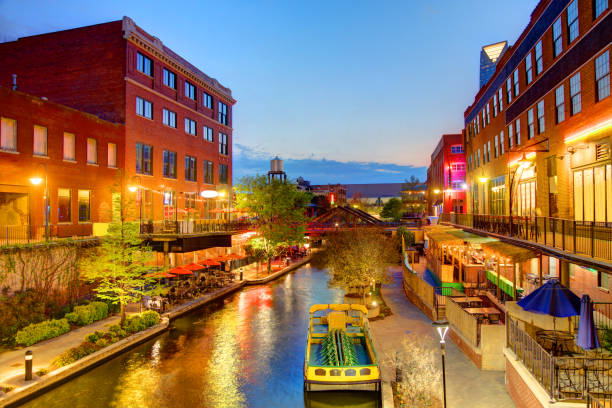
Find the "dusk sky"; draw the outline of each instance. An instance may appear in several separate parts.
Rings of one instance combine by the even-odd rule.
[[[285,169],[291,178],[301,176],[315,183],[400,182],[414,174],[424,180],[431,152],[442,134],[461,132],[464,109],[472,102],[478,87],[479,52],[483,45],[504,40],[513,43],[528,22],[537,0],[489,1],[464,0],[460,1],[210,1],[185,2],[125,1],[0,1],[0,42],[24,36],[117,20],[126,15],[173,50],[232,90],[238,102],[234,108],[234,180],[246,174],[265,173],[273,156],[277,155],[285,160]]]

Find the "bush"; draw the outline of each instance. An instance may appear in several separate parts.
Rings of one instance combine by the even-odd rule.
[[[89,342],[83,342],[82,344],[76,347],[70,349],[59,355],[53,362],[54,365],[60,367],[70,364],[100,349],[96,344]]]
[[[99,338],[95,343],[99,348],[103,348],[107,346],[109,343],[109,341],[104,338]]]
[[[8,296],[8,290],[3,290],[0,296],[0,342],[7,345],[11,346],[15,344],[15,334],[21,329],[33,323],[38,323],[48,319],[45,313],[45,303],[41,302],[35,292],[31,290],[16,293],[12,296]]]
[[[127,318],[125,324],[125,329],[127,333],[132,334],[143,330],[147,328],[146,324],[142,317],[139,315],[134,315]]]
[[[127,334],[126,330],[122,329],[120,325],[116,324],[112,325],[109,329],[109,334],[114,337],[116,337],[123,338],[127,336]]]
[[[146,311],[140,314],[142,318],[145,323],[146,327],[151,327],[157,325],[160,321],[160,316],[158,312],[150,310],[151,311]]]
[[[66,318],[69,322],[74,324],[83,326],[88,325],[96,321],[106,318],[108,314],[108,305],[104,302],[91,302],[90,304],[81,306],[76,306],[73,311],[73,312],[66,314]]]
[[[96,331],[96,332],[89,334],[86,336],[85,337],[85,341],[88,342],[95,343],[99,340],[98,339],[105,337],[105,333],[101,331]]]
[[[15,339],[18,344],[29,346],[38,342],[58,336],[67,332],[70,330],[70,325],[66,319],[61,319],[57,320],[49,320],[27,326],[23,329],[17,332]]]

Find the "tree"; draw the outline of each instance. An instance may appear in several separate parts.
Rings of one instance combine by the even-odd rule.
[[[303,242],[308,220],[304,209],[309,200],[309,195],[305,192],[298,190],[296,185],[288,182],[275,179],[268,181],[265,176],[243,177],[235,187],[237,207],[244,210],[252,216],[258,236],[248,242],[251,246],[261,252],[263,260],[267,262],[268,273],[270,273],[272,259],[281,255],[287,246],[297,245]]]
[[[390,218],[396,221],[400,221],[404,211],[404,206],[403,202],[399,199],[394,197],[385,203],[381,212],[381,216],[384,218]]]
[[[151,269],[146,265],[152,258],[152,252],[148,246],[144,244],[140,236],[139,223],[130,221],[134,207],[132,201],[124,198],[122,177],[119,173],[118,178],[120,182],[111,188],[111,192],[119,194],[120,199],[113,200],[112,220],[108,227],[107,235],[102,238],[94,256],[90,257],[82,263],[82,273],[84,277],[97,285],[94,290],[101,299],[120,304],[121,312],[121,324],[125,324],[126,306],[132,302],[139,301],[144,293],[144,286],[153,280],[144,276]]]
[[[392,239],[377,231],[357,229],[327,235],[325,246],[314,254],[313,264],[317,267],[327,267],[331,273],[330,285],[343,288],[348,292],[355,291],[362,297],[365,305],[365,296],[370,284],[383,284],[392,282],[388,269],[390,265],[398,262],[400,258]]]

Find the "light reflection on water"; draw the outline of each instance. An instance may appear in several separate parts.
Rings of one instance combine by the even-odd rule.
[[[370,393],[309,393],[305,396],[303,390],[303,366],[309,306],[315,303],[342,303],[342,294],[339,290],[327,288],[327,273],[306,266],[271,284],[247,288],[223,300],[197,310],[173,322],[173,329],[157,337],[28,403],[25,407],[181,407],[196,408],[267,407],[296,407],[323,408],[331,407],[378,408],[378,397]]]

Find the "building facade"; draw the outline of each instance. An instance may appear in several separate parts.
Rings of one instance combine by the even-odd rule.
[[[463,148],[463,136],[460,134],[447,134],[442,136],[439,142],[431,156],[431,163],[428,169],[427,190],[427,214],[433,216],[438,216],[443,213],[465,213],[467,209],[466,206],[466,165],[465,156]]]
[[[465,112],[465,147],[467,159],[468,211],[478,214],[545,216],[589,221],[612,222],[612,174],[610,158],[610,138],[612,130],[612,100],[610,96],[610,30],[612,19],[607,1],[573,0],[542,0],[532,13],[531,20],[514,45],[507,50],[499,61],[494,75],[476,96],[474,102]]]
[[[116,166],[124,169],[128,185],[135,196],[143,222],[175,221],[216,217],[210,212],[214,206],[229,206],[227,199],[202,199],[200,193],[205,190],[224,191],[223,197],[231,197],[232,163],[232,107],[236,101],[232,98],[231,91],[169,49],[157,38],[147,33],[126,16],[122,20],[86,27],[23,38],[0,45],[0,85],[12,86],[14,79],[19,90],[96,116],[122,126],[122,153]]]

